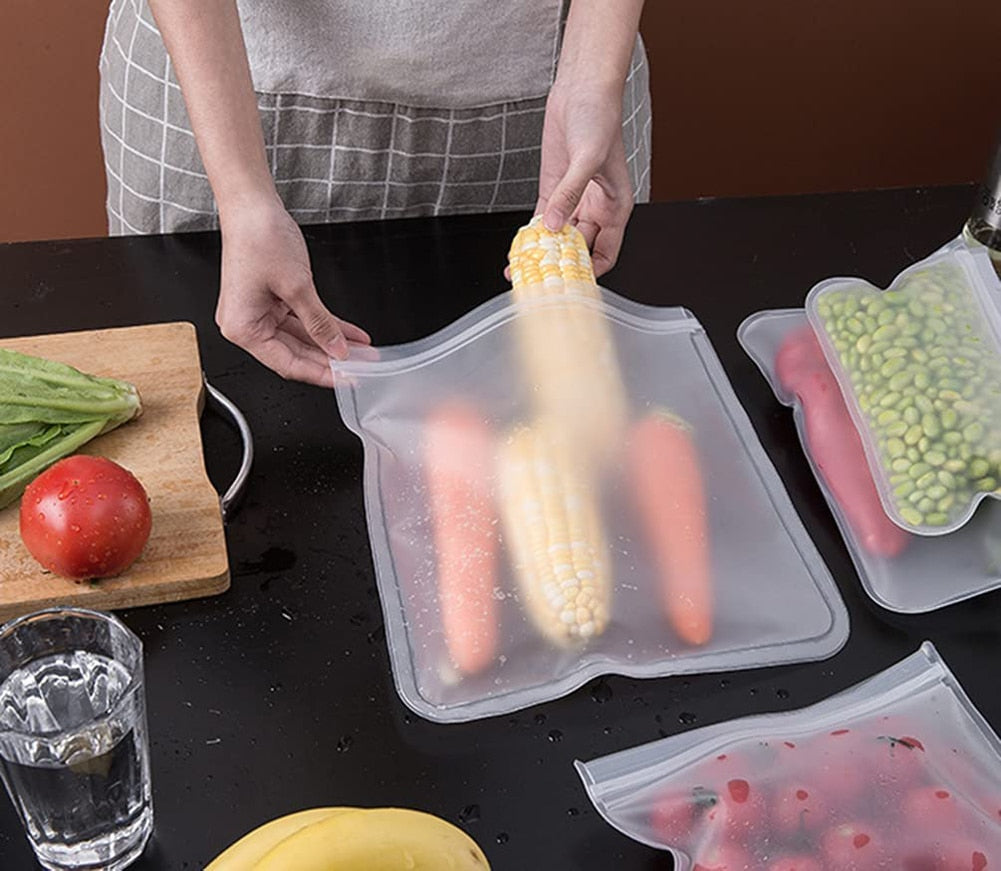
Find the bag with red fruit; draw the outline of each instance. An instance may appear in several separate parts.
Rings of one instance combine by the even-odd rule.
[[[1001,741],[974,706],[931,643],[926,641],[915,654],[856,686],[812,706],[795,711],[748,717],[686,732],[575,766],[596,808],[616,828],[638,841],[671,851],[679,871],[988,871],[1001,868]]]

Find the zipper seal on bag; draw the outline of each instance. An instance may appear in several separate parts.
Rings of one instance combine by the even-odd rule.
[[[337,376],[374,377],[404,373],[437,362],[472,342],[528,312],[565,307],[569,305],[586,307],[604,313],[610,321],[643,332],[661,334],[702,331],[703,327],[690,311],[682,307],[659,308],[634,302],[604,288],[599,288],[602,297],[601,301],[583,297],[555,296],[515,302],[510,291],[490,299],[448,326],[422,339],[413,342],[379,349],[388,359],[373,361],[358,360],[330,361],[336,384]]]

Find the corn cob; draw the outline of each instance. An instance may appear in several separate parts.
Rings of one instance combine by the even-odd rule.
[[[558,232],[547,230],[539,215],[515,234],[509,254],[513,298],[518,302],[546,299],[548,304],[528,308],[517,320],[524,375],[539,418],[551,419],[564,431],[577,433],[586,457],[608,460],[619,448],[627,417],[626,400],[611,332],[600,305],[601,299],[586,243],[580,231],[568,225]]]
[[[560,646],[568,647],[603,633],[609,619],[611,588],[607,565],[608,555],[598,509],[589,477],[559,436],[539,427],[518,426],[509,434],[499,452],[499,477],[504,533],[523,605],[533,624],[545,638]]]

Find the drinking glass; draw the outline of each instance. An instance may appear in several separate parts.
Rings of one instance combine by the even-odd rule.
[[[141,855],[152,829],[153,819],[141,641],[113,615],[81,608],[51,608],[20,617],[0,627],[0,773],[40,864],[51,871],[79,871],[85,869],[120,871]]]

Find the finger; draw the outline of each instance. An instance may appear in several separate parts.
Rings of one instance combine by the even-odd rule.
[[[558,231],[570,221],[593,174],[591,167],[579,161],[571,164],[561,180],[547,199],[543,213],[543,222],[549,230]]]
[[[613,223],[600,228],[595,237],[592,254],[592,260],[595,276],[598,277],[609,271],[616,263],[624,236],[625,224]]]
[[[366,331],[354,324],[339,318],[340,323],[343,335],[350,342],[367,345],[371,345],[371,337]]]
[[[286,331],[299,340],[307,347],[322,354],[329,364],[329,359],[326,354],[318,349],[300,321],[292,315],[286,318],[277,329]],[[370,341],[353,341],[349,342],[350,359],[363,362],[375,361],[379,359],[378,350],[371,346]],[[364,334],[366,339],[368,334]]]
[[[583,236],[589,250],[593,249],[596,238],[600,230],[600,226],[594,221],[587,219],[581,219],[576,223],[577,228]]]
[[[347,342],[342,330],[341,321],[330,312],[322,303],[313,284],[311,282],[297,285],[293,290],[279,294],[284,300],[304,327],[311,341],[330,356],[339,359],[344,359],[348,353]]]
[[[273,336],[245,346],[246,350],[262,363],[284,378],[326,387],[333,387],[333,379],[328,356],[313,344],[312,339],[307,343],[286,331],[278,331]]]

